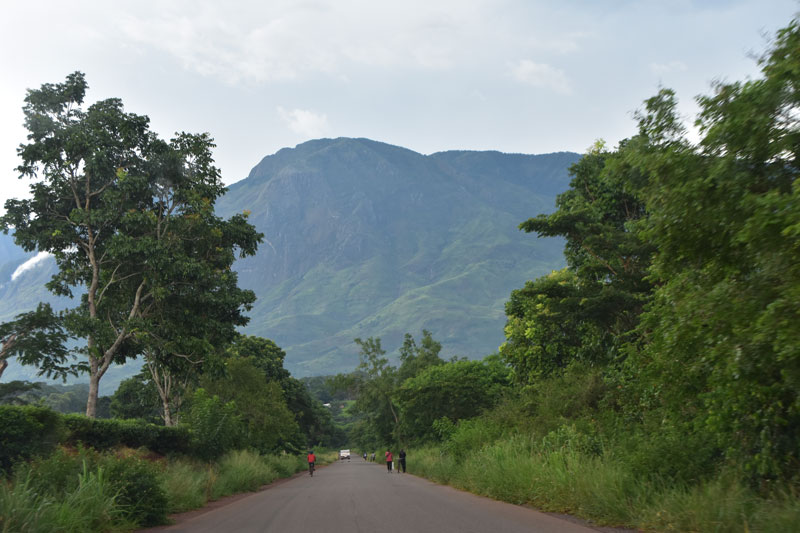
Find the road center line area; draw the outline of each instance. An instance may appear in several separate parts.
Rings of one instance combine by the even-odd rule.
[[[419,532],[424,533],[517,533],[576,533],[596,530],[523,507],[496,501],[439,485],[409,474],[389,473],[383,465],[361,461],[335,463],[316,471],[314,476],[300,476],[237,500],[227,505],[157,530],[167,532],[217,533],[281,532],[286,533],[330,532],[397,533]]]

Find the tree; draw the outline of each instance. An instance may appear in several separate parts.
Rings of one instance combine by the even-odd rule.
[[[305,437],[301,434],[293,413],[289,410],[278,381],[268,379],[252,357],[231,357],[225,361],[225,375],[220,377],[205,376],[201,381],[202,387],[211,394],[218,396],[224,403],[233,402],[236,406],[236,411],[246,427],[246,442],[265,454],[284,449],[299,451],[306,446]]]
[[[569,169],[573,178],[567,191],[558,196],[555,213],[539,215],[522,223],[519,228],[542,236],[566,238],[565,252],[568,268],[527,283],[523,289],[513,291],[506,308],[508,319],[506,330],[507,341],[500,352],[513,367],[518,380],[528,382],[563,368],[573,359],[593,364],[605,364],[619,357],[625,344],[631,341],[641,314],[652,293],[652,286],[647,277],[654,244],[642,238],[638,230],[647,217],[644,201],[638,195],[648,175],[627,161],[625,154],[632,149],[623,140],[617,152],[608,152],[601,142],[596,143],[581,160]]]
[[[227,356],[232,357],[251,357],[255,365],[263,371],[268,381],[275,381],[280,386],[288,408],[295,416],[301,431],[306,437],[309,443],[318,443],[324,436],[334,434],[333,422],[329,414],[317,399],[313,397],[304,383],[292,377],[283,365],[287,354],[271,340],[254,336],[238,335],[227,350]]]
[[[524,288],[512,291],[510,299],[506,304],[506,314],[508,318],[505,328],[506,341],[500,348],[500,354],[513,370],[516,382],[533,383],[538,379],[547,377],[565,368],[571,360],[593,359],[597,344],[596,339],[602,336],[596,328],[581,319],[580,303],[583,296],[574,273],[567,268],[526,283]]]
[[[392,398],[397,385],[397,369],[389,364],[379,338],[369,338],[365,340],[357,338],[353,341],[360,346],[359,364],[354,372],[346,375],[340,374],[330,381],[331,387],[338,391],[348,391],[356,398],[351,410],[361,418],[356,422],[354,430],[361,436],[355,441],[360,445],[366,447],[376,447],[392,441],[399,421],[397,409]]]
[[[430,366],[419,374],[405,381],[396,392],[395,397],[401,411],[402,431],[405,438],[422,441],[435,437],[434,422],[444,417],[452,422],[477,416],[483,410],[492,407],[500,398],[503,392],[510,385],[510,370],[497,355],[487,357],[482,361],[454,361],[440,365]]]
[[[110,412],[115,418],[128,419],[143,419],[149,421],[157,421],[161,415],[159,394],[149,372],[144,368],[140,373],[128,379],[122,381],[112,396],[110,404]]]
[[[440,343],[434,340],[430,331],[423,329],[423,336],[420,345],[417,345],[410,333],[405,334],[404,342],[400,349],[400,359],[401,363],[398,372],[398,381],[401,383],[407,379],[415,376],[424,370],[431,366],[440,365],[446,363],[439,356],[442,347]]]
[[[18,314],[14,320],[0,325],[0,378],[8,365],[8,359],[15,356],[20,364],[38,366],[39,370],[37,375],[41,376],[65,378],[69,374],[76,375],[79,367],[67,363],[70,354],[65,346],[68,336],[65,331],[60,317],[54,313],[49,304],[40,303],[34,311]]]
[[[641,147],[629,159],[652,177],[642,190],[650,216],[643,234],[658,247],[653,262],[653,276],[659,283],[653,304],[644,317],[651,341],[634,364],[647,370],[645,384],[658,390],[664,406],[678,416],[692,416],[698,429],[712,433],[727,457],[747,466],[753,474],[761,479],[794,476],[800,456],[800,327],[800,180],[796,177],[800,155],[800,121],[796,111],[800,103],[800,23],[795,21],[779,32],[770,51],[760,60],[763,77],[745,82],[715,84],[713,95],[698,98],[701,109],[697,124],[703,137],[696,147],[685,138],[676,109],[675,93],[666,89],[646,102],[646,109],[639,115]]]
[[[47,287],[56,294],[71,296],[75,287],[83,289],[81,305],[67,312],[66,324],[71,333],[86,340],[85,354],[88,362],[90,392],[85,414],[95,416],[99,382],[112,363],[120,363],[155,345],[161,358],[187,354],[169,348],[183,345],[167,338],[165,346],[154,338],[173,328],[165,323],[182,311],[187,316],[197,312],[204,298],[190,286],[204,275],[211,277],[219,299],[231,298],[226,307],[249,306],[253,296],[243,292],[225,294],[235,276],[223,266],[232,262],[233,247],[239,246],[240,255],[254,254],[260,237],[240,214],[225,223],[212,215],[214,200],[225,191],[211,157],[212,142],[207,135],[178,134],[170,143],[161,140],[149,130],[149,118],[124,112],[120,99],[107,99],[91,105],[84,111],[81,107],[87,86],[83,73],[75,72],[61,84],[44,84],[40,89],[28,91],[24,110],[29,143],[19,146],[21,175],[39,180],[31,184],[32,199],[7,201],[2,223],[4,231],[14,228],[15,242],[29,252],[36,249],[54,254],[59,270]],[[179,292],[171,301],[178,307],[164,311],[174,291]]]

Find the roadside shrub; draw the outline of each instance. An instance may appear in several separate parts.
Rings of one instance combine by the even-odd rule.
[[[721,453],[708,436],[700,431],[693,431],[685,425],[677,426],[663,422],[652,427],[646,425],[633,432],[616,431],[615,439],[616,456],[625,463],[637,477],[653,479],[662,482],[693,483],[707,479],[716,473],[720,465]]]
[[[116,502],[131,520],[142,526],[152,526],[166,523],[168,502],[164,489],[161,485],[160,478],[155,465],[136,457],[122,457],[107,456],[102,459],[100,468],[106,471],[111,486],[116,492]]]
[[[451,430],[448,440],[443,443],[443,450],[454,457],[458,461],[464,460],[469,455],[477,452],[484,446],[492,443],[498,439],[502,434],[502,428],[492,421],[485,418],[474,418],[476,419],[463,420],[458,423],[454,430]]]
[[[200,387],[193,396],[187,422],[191,432],[191,447],[193,455],[207,461],[219,457],[228,451],[242,446],[244,434],[244,426],[240,418],[237,414],[235,403],[231,402],[225,403],[217,396],[212,396]]]
[[[38,455],[50,452],[64,437],[64,427],[59,414],[47,408],[28,406],[14,406],[0,405],[0,461],[0,471],[9,472],[14,462],[21,460],[27,460]]]
[[[94,419],[78,414],[70,414],[62,416],[69,432],[67,441],[72,444],[80,443],[98,450],[105,450],[117,445],[120,441],[119,421],[111,419]]]
[[[65,495],[77,489],[80,475],[84,464],[97,464],[97,453],[86,449],[70,450],[60,447],[50,455],[19,466],[15,476],[17,480],[25,479],[28,486],[37,493],[59,499]]]
[[[65,501],[72,494],[80,489],[80,480],[90,473],[97,476],[102,476],[110,494],[115,495],[115,503],[129,520],[143,526],[162,524],[166,519],[167,501],[156,466],[134,455],[123,457],[100,453],[90,448],[81,448],[74,450],[59,448],[49,456],[21,466],[15,477],[17,485],[22,482],[35,493],[55,501]]]

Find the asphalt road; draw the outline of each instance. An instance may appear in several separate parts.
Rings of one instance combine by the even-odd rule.
[[[433,483],[408,474],[388,473],[384,466],[354,459],[317,469],[313,478],[306,474],[245,497],[219,508],[166,528],[160,531],[204,533],[234,532],[238,533],[259,532],[301,533],[318,532],[406,533],[410,532],[431,533],[513,533],[517,532],[564,533],[592,532],[596,530],[522,507],[494,501]]]

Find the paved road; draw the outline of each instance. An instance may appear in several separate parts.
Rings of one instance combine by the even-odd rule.
[[[163,530],[173,532],[211,533],[230,532],[242,533],[257,532],[305,533],[316,532],[405,533],[409,532],[432,533],[514,533],[518,532],[563,533],[587,533],[595,530],[528,509],[487,499],[436,484],[414,476],[387,472],[384,466],[355,459],[350,462],[340,462],[317,470],[313,478],[305,475],[277,485]]]

